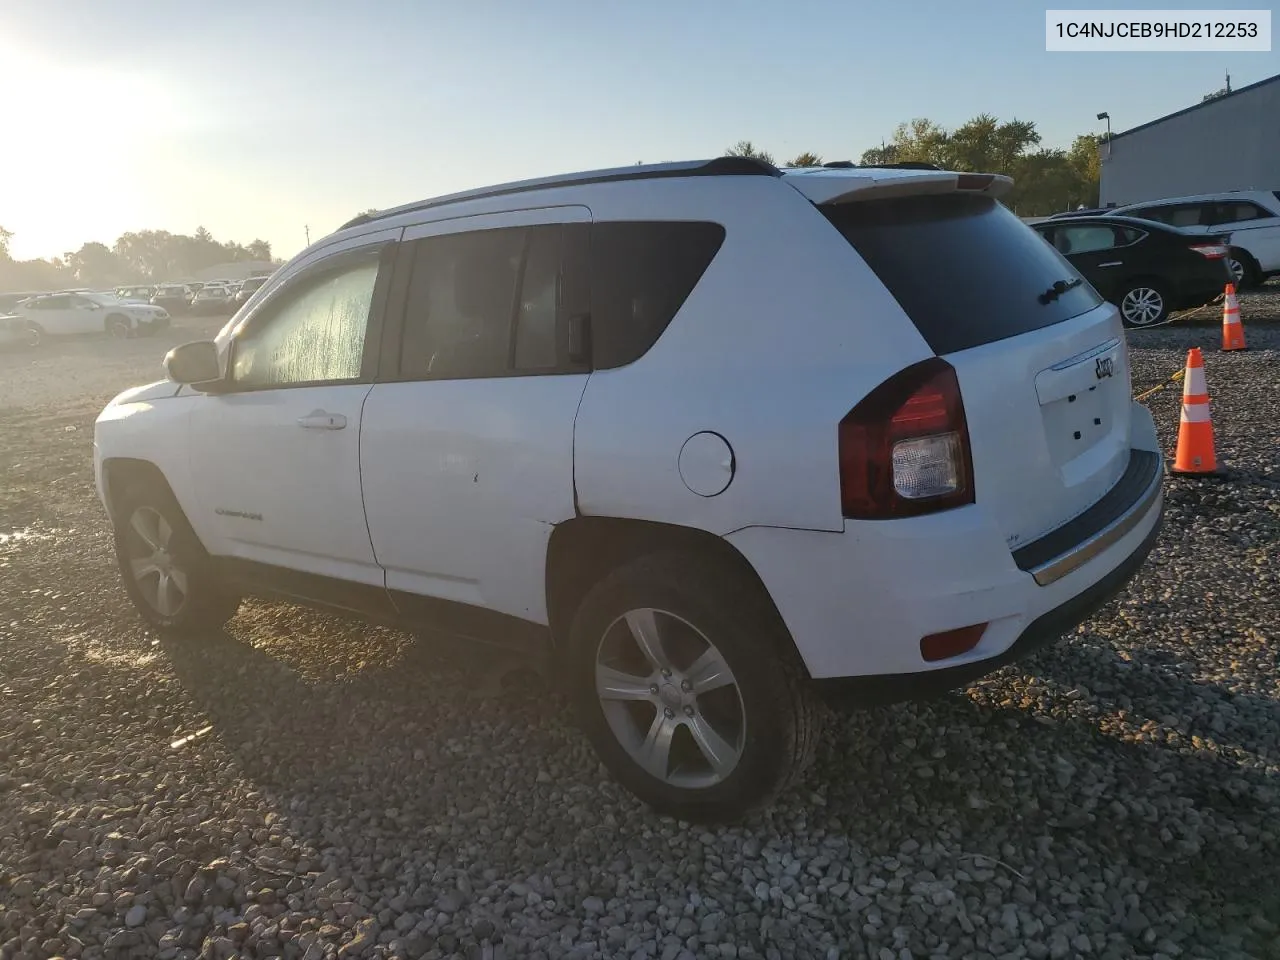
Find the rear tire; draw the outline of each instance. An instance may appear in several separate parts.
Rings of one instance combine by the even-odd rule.
[[[118,565],[127,593],[144,620],[161,631],[178,634],[216,629],[232,618],[240,606],[240,597],[227,587],[215,573],[210,559],[168,487],[155,481],[140,481],[124,490],[117,505],[114,538]]]
[[[1162,322],[1167,318],[1170,308],[1169,292],[1163,283],[1154,279],[1140,278],[1126,283],[1116,301],[1125,327],[1139,329],[1154,326]]]
[[[1257,265],[1249,254],[1236,248],[1231,248],[1228,255],[1228,267],[1234,279],[1234,283],[1238,292],[1259,286],[1261,282],[1260,273]]]
[[[617,781],[658,813],[697,823],[731,822],[766,806],[798,780],[812,761],[824,715],[787,630],[759,586],[712,562],[680,551],[644,556],[612,572],[590,590],[573,617],[564,656],[570,691],[579,720],[598,756]]]

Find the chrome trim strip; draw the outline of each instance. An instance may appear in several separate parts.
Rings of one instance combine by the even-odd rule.
[[[1069,368],[1093,358],[1101,354],[1108,352],[1118,346],[1121,342],[1120,338],[1113,338],[1105,343],[1063,360],[1047,368],[1051,370],[1058,371]]]
[[[1129,510],[1110,524],[1064,553],[1030,570],[1038,585],[1046,586],[1069,574],[1110,547],[1133,530],[1161,500],[1162,486],[1167,468],[1162,459],[1161,466],[1149,486]]]

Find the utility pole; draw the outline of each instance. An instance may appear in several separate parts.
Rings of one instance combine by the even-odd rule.
[[[304,227],[306,238],[306,244],[309,248],[310,244],[309,225],[304,225]]]

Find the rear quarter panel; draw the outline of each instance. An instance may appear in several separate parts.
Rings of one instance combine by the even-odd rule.
[[[837,422],[872,388],[903,367],[933,354],[898,305],[833,227],[796,191],[774,178],[727,178],[614,185],[581,195],[597,221],[636,219],[710,220],[725,225],[727,236],[719,253],[672,323],[645,356],[625,367],[592,373],[587,384],[575,428],[575,480],[581,513],[688,525],[721,535],[755,525],[842,531],[837,453]],[[733,473],[729,488],[715,497],[693,494],[681,478],[678,456],[687,439],[703,430],[721,434],[733,450]]]

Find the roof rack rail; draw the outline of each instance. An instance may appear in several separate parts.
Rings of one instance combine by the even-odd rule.
[[[339,231],[406,213],[462,202],[546,189],[621,181],[700,176],[739,176],[743,175],[781,177],[783,172],[772,163],[752,157],[722,156],[710,160],[664,163],[613,168],[520,181],[466,191],[378,211],[372,214],[362,214],[344,223]]]

